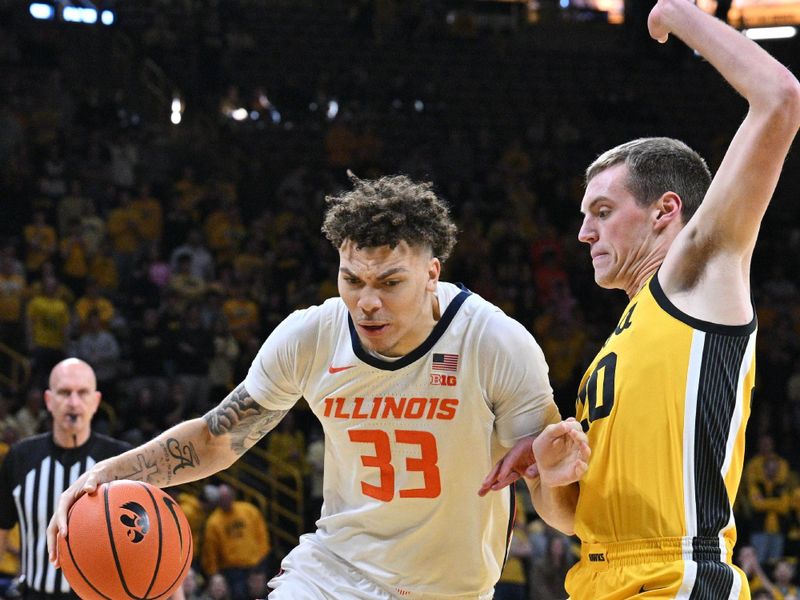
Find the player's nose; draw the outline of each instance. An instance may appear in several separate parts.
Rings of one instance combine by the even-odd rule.
[[[584,218],[578,233],[578,240],[584,243],[588,243],[590,244],[598,240],[598,238],[596,230],[589,219],[588,215]]]
[[[376,290],[365,287],[360,294],[358,302],[358,308],[362,311],[367,314],[373,313],[381,307],[381,302],[379,294]]]

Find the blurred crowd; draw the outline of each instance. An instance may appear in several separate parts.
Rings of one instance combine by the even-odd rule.
[[[265,67],[259,31],[221,10],[206,14],[203,43],[188,51],[168,13],[148,13],[137,52],[163,65],[184,88],[186,111],[179,126],[149,110],[137,95],[100,75],[72,81],[67,47],[52,49],[52,60],[32,59],[24,51],[42,39],[21,29],[3,29],[0,61],[10,74],[0,83],[0,186],[5,218],[0,225],[0,340],[11,352],[0,353],[4,373],[17,353],[31,360],[30,380],[0,388],[0,448],[48,427],[42,399],[48,370],[64,356],[80,356],[94,367],[104,402],[94,426],[137,445],[180,420],[205,413],[241,381],[263,340],[287,313],[336,295],[337,255],[319,232],[325,196],[347,186],[348,168],[361,178],[400,172],[429,181],[448,200],[460,228],[459,242],[442,279],[462,282],[525,324],[543,347],[561,414],[571,415],[580,374],[625,305],[624,295],[596,289],[587,252],[576,240],[583,169],[596,152],[632,135],[673,134],[655,96],[640,96],[648,71],[632,82],[620,75],[594,92],[581,89],[580,58],[563,54],[563,67],[525,80],[505,63],[517,50],[506,41],[440,25],[440,8],[387,14],[393,3],[352,2],[318,18],[347,34],[354,55],[320,56],[304,70],[298,58],[284,78],[253,75]],[[758,385],[753,400],[746,471],[737,506],[742,565],[768,599],[797,598],[795,566],[800,554],[800,261],[800,225],[794,200],[800,191],[789,167],[789,181],[779,188],[755,261],[753,288],[760,328]],[[548,530],[525,501],[503,584],[536,590],[535,598],[563,598],[563,575],[575,559],[574,541]],[[301,409],[264,443],[281,460],[296,465],[306,479],[306,528],[311,528],[321,501],[322,438],[311,414]],[[709,115],[694,118],[688,142],[708,157],[712,170],[730,131]],[[708,75],[692,56],[642,57],[650,65],[671,65],[659,74],[665,87]],[[450,93],[447,82],[420,77],[420,59],[445,64],[452,53],[469,98]],[[224,584],[211,577],[186,598],[225,598]],[[415,35],[417,60],[404,61],[400,30]],[[481,56],[475,71],[494,77],[481,83],[457,55]],[[202,525],[218,500],[213,493],[199,503]],[[372,69],[363,49],[392,69]],[[557,91],[542,91],[556,79],[571,79]],[[271,47],[292,43],[272,32]],[[197,577],[205,572],[198,553]],[[280,546],[263,554],[279,557]]]

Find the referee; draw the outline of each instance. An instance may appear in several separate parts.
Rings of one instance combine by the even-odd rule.
[[[79,598],[71,590],[61,571],[54,568],[48,559],[45,533],[55,503],[62,492],[81,474],[97,462],[128,449],[128,445],[91,431],[91,421],[99,406],[101,394],[96,388],[96,376],[90,365],[76,358],[68,358],[57,364],[50,373],[49,386],[44,395],[46,406],[52,417],[52,431],[24,439],[13,445],[0,467],[0,555],[4,552],[9,531],[19,520],[21,537],[21,578],[22,598],[29,600],[58,600]]]

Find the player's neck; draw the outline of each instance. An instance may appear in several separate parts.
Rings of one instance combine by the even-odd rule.
[[[644,286],[658,269],[663,261],[663,256],[657,255],[653,255],[639,264],[632,272],[628,282],[624,285],[623,289],[626,293],[629,299],[632,299]]]
[[[441,310],[438,295],[435,290],[432,294],[432,313],[434,321],[437,322],[441,319]]]

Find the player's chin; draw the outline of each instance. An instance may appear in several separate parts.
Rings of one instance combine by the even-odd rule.
[[[594,278],[597,285],[602,288],[607,289],[616,289],[615,280],[607,272],[603,271],[597,271],[596,269]]]

